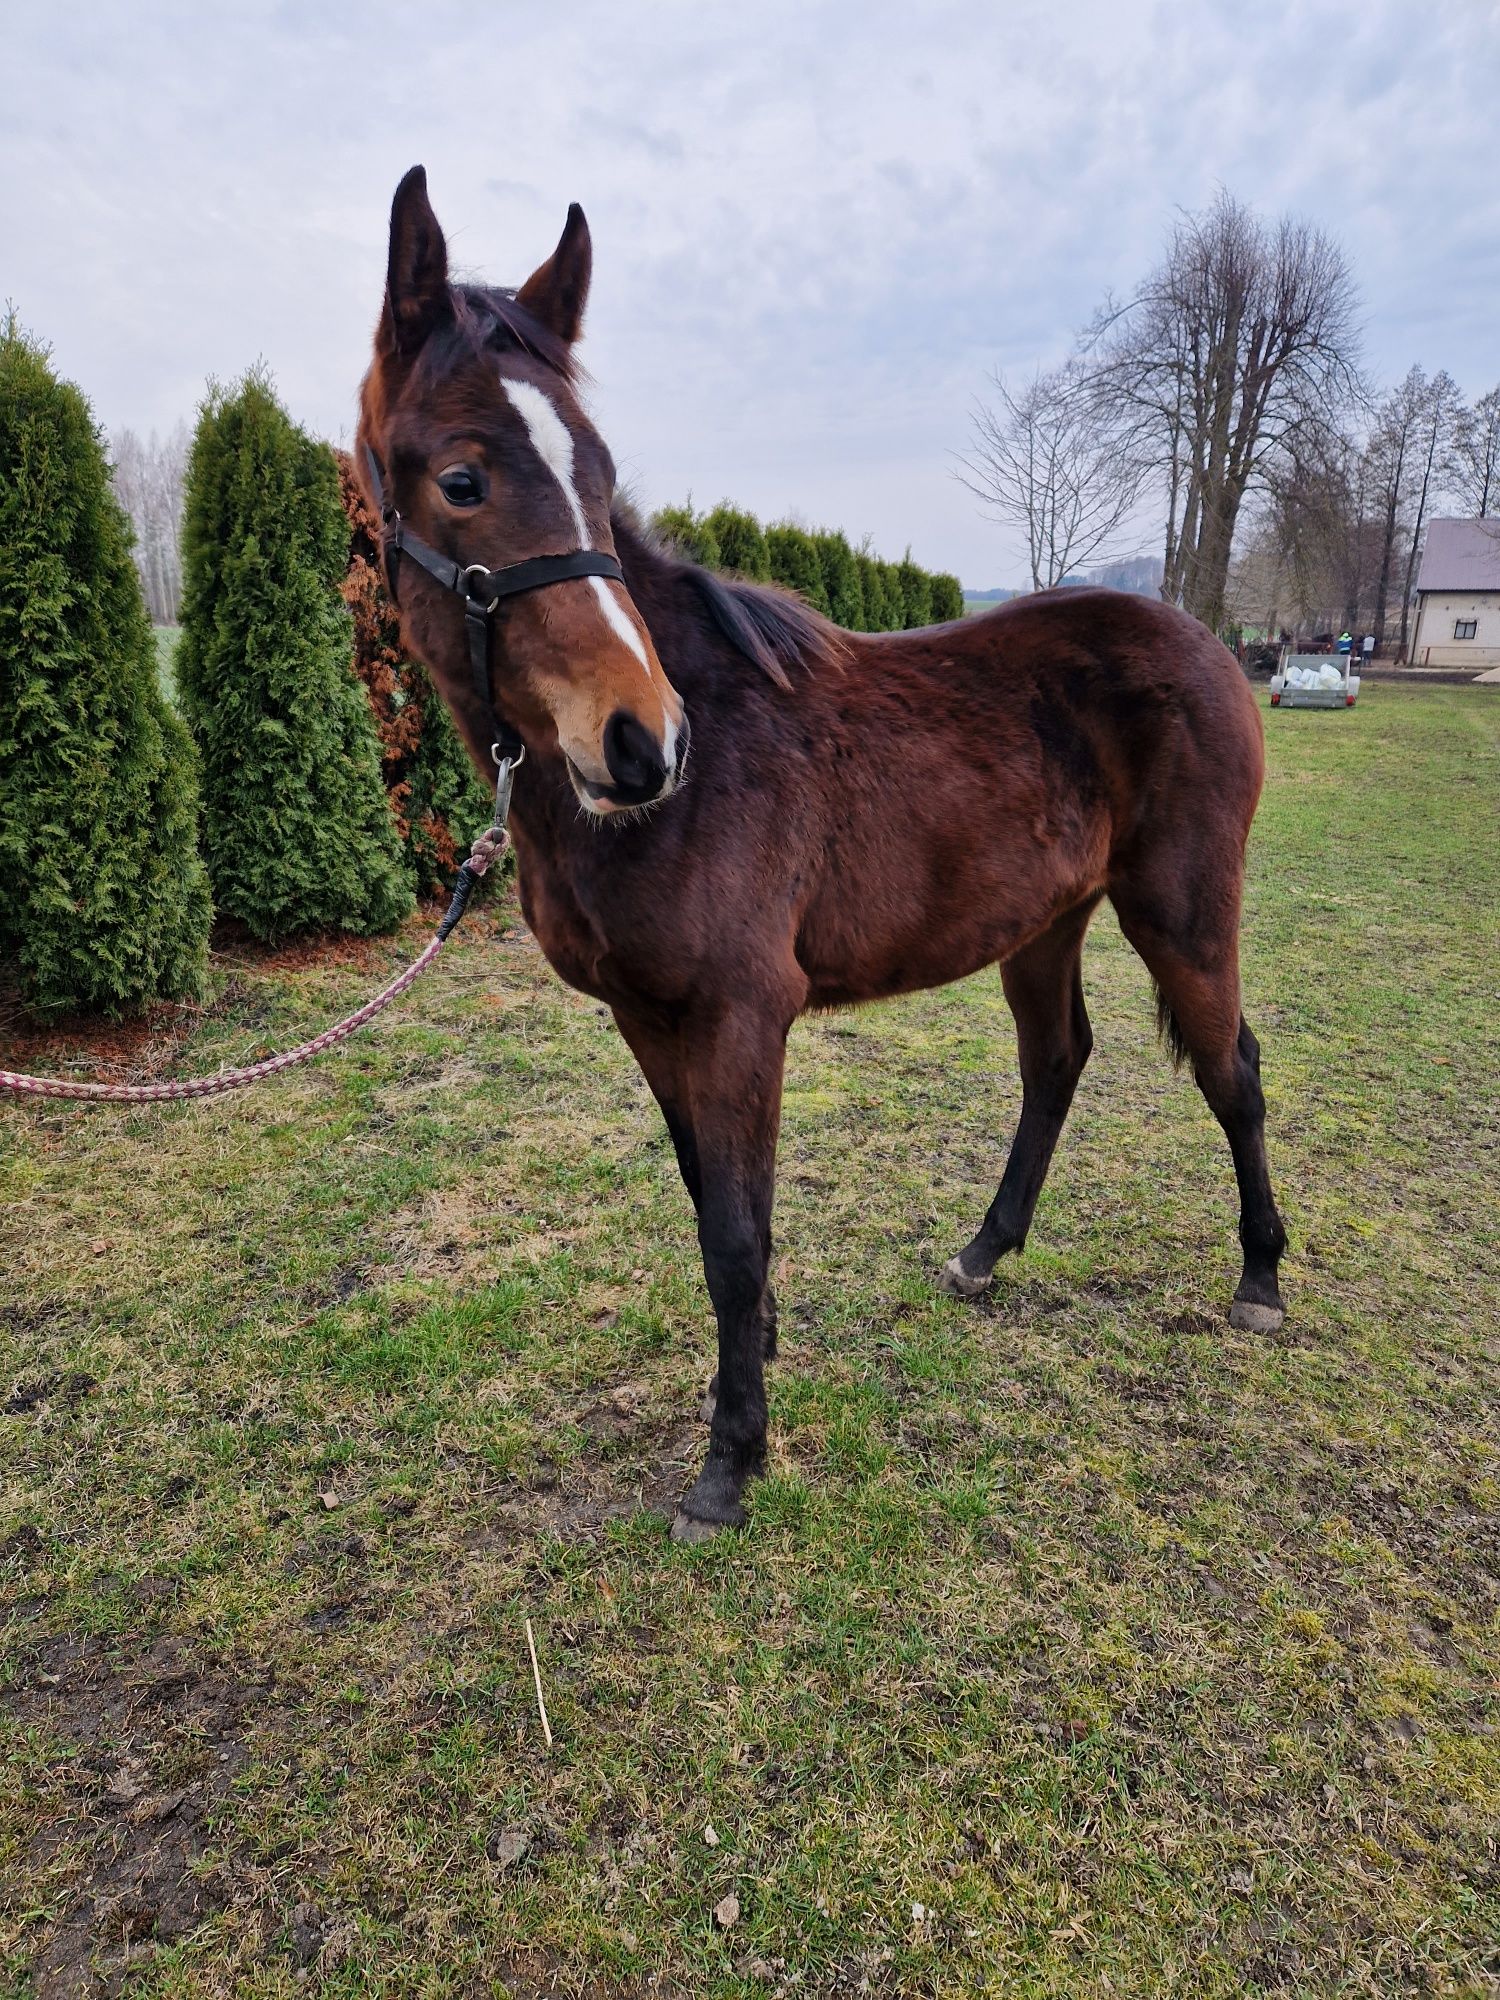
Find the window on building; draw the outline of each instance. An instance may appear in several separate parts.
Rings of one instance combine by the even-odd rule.
[[[1454,640],[1468,640],[1476,638],[1477,628],[1477,619],[1456,619],[1454,627]]]

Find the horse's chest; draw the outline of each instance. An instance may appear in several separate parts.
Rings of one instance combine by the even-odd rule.
[[[579,901],[552,873],[522,864],[518,871],[519,898],[524,919],[551,966],[568,985],[602,998],[600,975],[603,961],[608,957],[608,941],[597,933]]]
[[[525,865],[524,859],[519,870],[519,892],[523,916],[547,959],[560,978],[574,988],[613,1005],[653,995],[663,963],[658,929],[636,907],[637,899],[627,892],[611,899],[607,910],[580,894],[569,878],[558,870]]]

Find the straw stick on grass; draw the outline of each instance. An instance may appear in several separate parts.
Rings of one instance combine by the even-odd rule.
[[[548,1716],[540,1677],[538,1660],[530,1617],[525,1620],[525,1632],[530,1657],[539,1714],[545,1741],[549,1750],[553,1744],[553,1736]]]

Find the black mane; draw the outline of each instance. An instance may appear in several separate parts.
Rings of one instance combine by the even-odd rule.
[[[719,631],[779,686],[789,687],[788,669],[836,664],[848,650],[839,631],[800,596],[786,590],[719,574],[697,565],[685,562],[682,566],[701,595]]]

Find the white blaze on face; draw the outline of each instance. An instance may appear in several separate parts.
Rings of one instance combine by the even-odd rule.
[[[592,548],[589,531],[573,477],[574,447],[572,436],[556,408],[542,390],[530,383],[501,377],[502,390],[525,423],[533,448],[558,482],[570,512],[581,549]],[[636,656],[649,675],[649,664],[639,632],[611,591],[607,579],[597,576],[588,579],[612,631]],[[666,745],[669,764],[672,744]],[[667,729],[675,735],[668,718]]]

